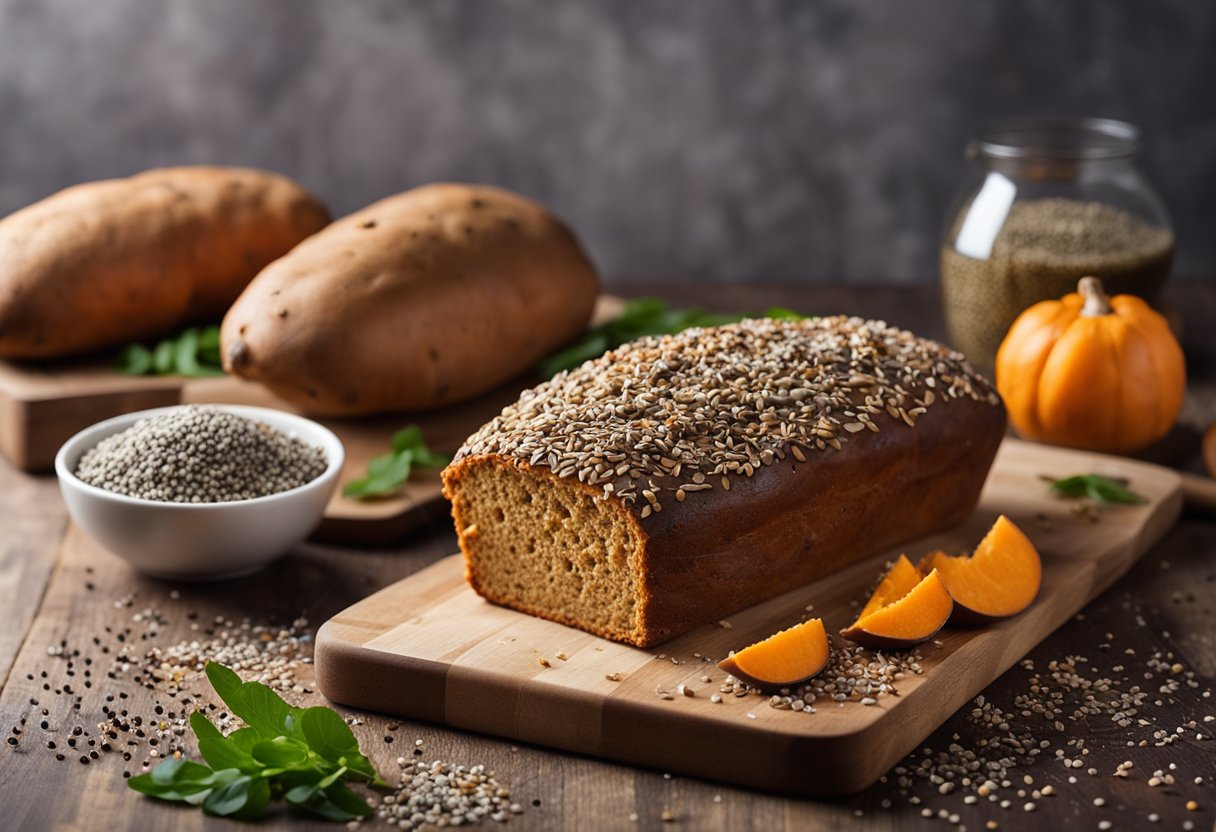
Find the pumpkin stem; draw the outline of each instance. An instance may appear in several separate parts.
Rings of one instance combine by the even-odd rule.
[[[1096,317],[1112,314],[1112,309],[1107,296],[1099,279],[1092,276],[1087,276],[1080,279],[1078,286],[1078,291],[1084,300],[1084,304],[1080,313],[1081,317]]]

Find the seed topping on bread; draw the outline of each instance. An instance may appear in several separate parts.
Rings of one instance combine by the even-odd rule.
[[[991,384],[971,367],[960,353],[880,321],[841,316],[803,320],[752,319],[720,327],[687,329],[679,334],[638,339],[531,389],[470,437],[455,459],[493,453],[579,481],[640,507],[642,518],[702,491],[724,488],[774,462],[804,463],[812,452],[835,452],[870,431],[914,428],[918,417],[943,400],[966,398],[995,405],[1000,401]]]

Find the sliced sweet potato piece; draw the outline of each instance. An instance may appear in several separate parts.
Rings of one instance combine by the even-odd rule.
[[[900,649],[909,647],[927,640],[937,633],[950,617],[953,607],[953,601],[937,571],[933,570],[900,597],[887,601],[868,613],[864,611],[855,623],[841,632],[842,636],[864,646],[874,649]],[[883,588],[899,566],[898,561],[879,588]],[[906,559],[901,557],[909,569],[916,571]],[[907,572],[901,569],[901,580],[907,577]],[[876,591],[872,603],[880,594]]]
[[[922,571],[936,569],[954,601],[950,624],[981,624],[1020,613],[1033,602],[1040,588],[1042,573],[1041,560],[1035,547],[1020,529],[1002,514],[971,555],[951,556],[939,551],[929,554],[919,563]]]
[[[718,663],[720,668],[749,684],[764,690],[769,690],[796,685],[809,679],[821,671],[828,661],[830,650],[827,635],[821,619],[816,618],[791,627],[739,651]]]
[[[911,562],[906,555],[901,554],[879,584],[858,616],[859,620],[880,609],[904,597],[921,582],[924,576]]]

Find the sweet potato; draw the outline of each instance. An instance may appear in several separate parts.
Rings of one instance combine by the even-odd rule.
[[[284,176],[248,168],[182,167],[151,170],[128,178],[87,183],[71,187],[0,220],[0,358],[45,358],[84,353],[166,333],[191,320],[218,319],[261,268],[328,223],[328,212],[317,199]]]
[[[582,331],[590,318],[598,290],[597,274],[570,230],[538,205],[511,192],[484,186],[434,183],[391,197],[338,220],[265,269],[246,289],[225,318],[221,332],[223,360],[228,371],[264,384],[279,396],[313,413],[344,415],[435,408],[473,397],[506,381]]]

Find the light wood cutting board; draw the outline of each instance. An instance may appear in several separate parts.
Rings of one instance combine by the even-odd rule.
[[[325,624],[317,635],[316,666],[319,688],[329,699],[343,704],[760,789],[796,795],[852,794],[869,786],[956,711],[1123,574],[1175,522],[1183,502],[1177,473],[1142,462],[1005,440],[976,512],[960,528],[901,547],[914,558],[938,546],[952,553],[971,550],[1001,512],[1026,532],[1044,556],[1044,579],[1038,600],[1020,616],[982,628],[942,630],[937,641],[922,645],[924,674],[901,680],[898,697],[881,697],[876,706],[818,701],[815,714],[773,709],[762,695],[710,701],[726,675],[710,662],[805,618],[808,603],[833,632],[849,624],[885,562],[899,553],[895,549],[810,585],[728,617],[731,627],[706,626],[652,649],[638,649],[486,603],[466,587],[461,559],[455,555],[354,605]],[[1040,475],[1063,476],[1091,472],[1126,478],[1150,503],[1102,510],[1096,523],[1072,513],[1072,502],[1051,497]],[[695,697],[659,698],[655,687],[673,691],[681,682],[695,691]]]
[[[20,364],[0,360],[0,451],[18,468],[28,471],[50,471],[57,449],[75,433],[99,421],[129,412],[186,403],[219,403],[252,405],[299,412],[259,385],[234,378],[131,377],[114,372],[106,360]],[[473,432],[496,414],[536,380],[523,376],[474,400],[437,411],[355,419],[317,419],[336,433],[346,448],[346,461],[340,482],[342,486],[364,475],[369,460],[388,451],[392,434],[409,424],[418,424],[431,448],[450,454]],[[342,543],[381,544],[400,537],[443,508],[440,479],[437,470],[418,470],[395,496],[366,501],[342,498],[340,488],[328,505],[322,524],[313,537]],[[592,323],[599,323],[620,313],[624,301],[606,294],[599,299]]]

